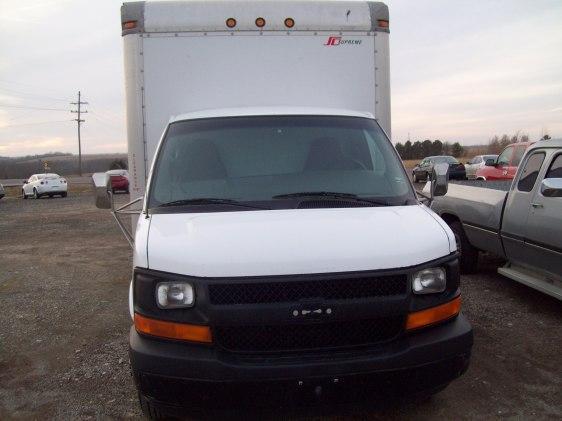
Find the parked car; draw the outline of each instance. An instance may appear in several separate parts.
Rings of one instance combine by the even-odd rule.
[[[466,177],[465,166],[452,156],[431,156],[423,159],[412,171],[413,181],[418,182],[422,180],[426,181],[430,179],[430,178],[434,165],[440,163],[445,163],[449,164],[449,179],[465,179]]]
[[[51,173],[47,173],[43,174],[34,174],[27,180],[23,180],[22,193],[23,200],[31,196],[37,199],[43,196],[47,196],[52,197],[56,195],[63,197],[67,197],[67,189],[68,185],[66,179],[65,179],[57,174]]]
[[[486,160],[483,167],[479,168],[476,172],[476,179],[481,180],[510,180],[514,178],[518,167],[525,152],[534,142],[523,142],[507,146],[495,160],[490,159]]]
[[[110,177],[111,185],[111,189],[114,194],[118,191],[123,191],[121,192],[129,193],[129,175],[127,170],[118,169],[120,170],[110,170],[106,172]]]
[[[476,179],[476,171],[481,168],[485,166],[486,161],[491,160],[497,161],[498,155],[478,155],[474,157],[469,161],[465,164],[466,178],[469,179]]]
[[[461,255],[460,260],[460,269],[468,273],[476,270],[479,251],[491,252],[507,260],[507,264],[497,270],[500,274],[562,300],[562,139],[537,142],[529,148],[512,183],[506,182],[505,191],[479,187],[460,185],[450,185],[446,196],[434,198],[431,208],[447,222],[455,234]]]
[[[5,196],[5,192],[4,188],[2,184],[0,184],[0,199],[1,199]]]

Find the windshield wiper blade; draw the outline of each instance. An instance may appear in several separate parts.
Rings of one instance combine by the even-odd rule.
[[[310,192],[299,192],[283,194],[273,196],[273,199],[295,198],[306,197],[319,197],[340,198],[353,199],[357,198],[357,194],[347,193],[336,192],[322,191],[312,191]]]
[[[177,206],[200,205],[227,205],[250,208],[257,209],[268,209],[268,208],[260,206],[242,203],[238,201],[233,199],[219,198],[193,198],[189,199],[182,199],[164,203],[157,207],[172,207]]]
[[[273,196],[273,199],[298,198],[304,198],[308,197],[334,199],[352,200],[352,201],[368,203],[378,206],[390,206],[390,204],[386,201],[374,199],[358,197],[356,194],[348,193],[335,192],[321,191],[316,192],[300,192],[284,194]]]

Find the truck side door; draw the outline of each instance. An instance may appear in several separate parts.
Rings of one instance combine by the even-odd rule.
[[[512,162],[512,158],[514,153],[514,145],[505,148],[503,152],[499,155],[493,176],[488,178],[491,179],[499,180],[504,179],[509,179],[509,168]]]
[[[557,178],[562,178],[562,149],[553,149],[548,151],[543,171],[533,191],[533,197],[530,205],[531,207],[527,223],[526,248],[528,261],[532,266],[539,267],[558,276],[562,281],[562,197],[545,197],[541,192],[541,185],[542,179]]]
[[[537,150],[527,156],[520,171],[518,180],[513,184],[509,193],[505,207],[502,224],[501,232],[505,253],[508,259],[524,265],[527,259],[526,254],[527,252],[525,242],[529,230],[527,223],[531,207],[531,203],[538,185],[537,179],[544,162],[546,154],[545,150]]]
[[[511,162],[508,168],[508,178],[513,179],[517,172],[518,166],[519,166],[527,148],[527,145],[514,145],[514,151],[512,157]]]

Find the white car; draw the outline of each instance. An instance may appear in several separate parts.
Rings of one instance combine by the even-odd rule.
[[[476,174],[477,170],[485,166],[486,161],[489,159],[497,159],[498,155],[477,155],[465,164],[465,168],[466,174],[467,179],[476,179]]]
[[[24,183],[22,187],[22,196],[24,200],[31,196],[37,199],[43,196],[53,197],[55,195],[59,195],[66,198],[67,194],[68,185],[66,180],[57,174],[51,173],[47,173],[43,174],[33,174],[28,180],[24,180]]]

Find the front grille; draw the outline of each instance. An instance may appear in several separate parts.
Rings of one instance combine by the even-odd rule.
[[[407,291],[407,275],[392,275],[387,276],[356,278],[297,281],[269,282],[216,284],[209,285],[210,302],[215,305],[253,304],[264,303],[276,303],[293,302],[305,299],[343,300],[375,297],[404,295]]]
[[[390,317],[366,320],[350,321],[342,321],[323,323],[293,324],[270,326],[222,326],[213,328],[214,339],[218,345],[227,350],[234,352],[262,352],[319,350],[329,348],[338,348],[377,344],[394,338],[402,331],[404,324],[404,316]]]

